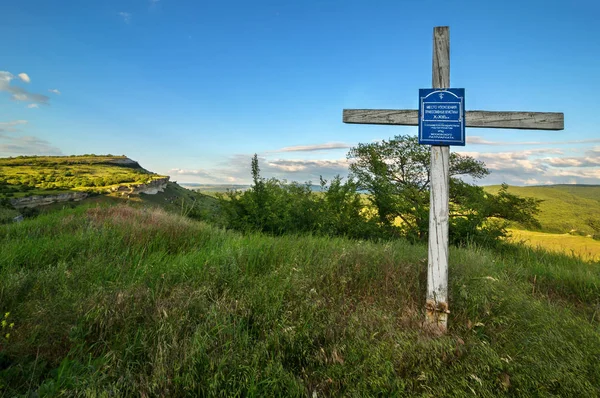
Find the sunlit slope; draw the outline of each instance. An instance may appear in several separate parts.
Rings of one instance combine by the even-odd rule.
[[[590,237],[577,235],[548,233],[536,231],[531,231],[515,229],[510,229],[510,241],[517,243],[522,243],[535,248],[541,248],[548,251],[563,253],[580,257],[585,260],[590,261],[600,261],[600,240],[595,240]]]
[[[81,156],[38,156],[10,158],[0,158],[0,197],[21,197],[31,195],[44,195],[72,191],[106,193],[114,187],[147,184],[155,180],[168,178],[142,168],[138,163],[124,156],[106,156],[85,155]]]
[[[8,312],[5,330],[0,337],[0,395],[7,396],[251,396],[277,397],[336,396],[528,397],[533,396],[588,397],[600,396],[600,323],[600,265],[523,248],[507,248],[502,254],[480,249],[451,248],[449,334],[436,339],[421,329],[428,248],[401,240],[381,243],[303,236],[268,237],[258,234],[239,234],[156,209],[121,206],[66,209],[0,228],[0,317]]]
[[[540,213],[538,217],[544,232],[561,233],[574,232],[591,235],[600,231],[595,231],[592,225],[600,225],[600,185],[554,185],[550,186],[541,186],[523,187],[509,186],[508,192],[525,197],[532,197],[543,201],[540,205]],[[501,186],[486,186],[485,190],[491,193],[497,193]]]
[[[39,156],[8,158],[0,158],[0,199],[7,203],[14,199],[32,196],[49,196],[73,192],[86,192],[91,195],[80,202],[69,202],[67,206],[105,204],[127,203],[137,206],[147,206],[160,207],[173,213],[210,220],[215,220],[219,215],[218,199],[183,188],[173,182],[168,182],[168,177],[157,174],[145,169],[138,163],[124,156],[82,155],[84,156]],[[19,213],[10,207],[0,206],[0,223],[9,222]],[[153,184],[161,189],[153,189],[154,194],[129,194],[137,187],[149,186]],[[58,202],[49,205],[39,206],[36,211],[51,211],[62,208],[68,202]]]

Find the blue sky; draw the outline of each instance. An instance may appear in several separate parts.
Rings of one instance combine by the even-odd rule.
[[[600,5],[597,1],[308,1],[230,1],[140,0],[67,1],[21,0],[2,4],[0,75],[0,156],[44,154],[125,154],[152,171],[169,175],[178,182],[245,183],[250,179],[249,165],[252,154],[259,153],[263,176],[305,181],[347,173],[346,152],[357,143],[387,139],[399,134],[416,134],[416,127],[349,125],[342,123],[342,108],[417,109],[419,88],[431,87],[432,27],[451,26],[451,86],[466,88],[466,109],[565,112],[565,131],[532,131],[467,129],[468,145],[451,149],[483,159],[493,173],[482,184],[506,182],[512,184],[583,183],[600,184],[600,116],[595,88],[600,82],[600,30],[596,28]]]

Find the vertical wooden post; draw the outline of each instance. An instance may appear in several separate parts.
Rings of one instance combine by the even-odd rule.
[[[449,146],[431,146],[430,175],[430,207],[427,296],[425,325],[431,330],[440,333],[446,332],[448,317],[448,256],[449,202],[449,163],[450,153]],[[507,112],[467,111],[465,123],[467,127],[560,130],[564,129],[564,114],[555,112],[531,112],[513,111]],[[419,110],[361,109],[343,109],[343,123],[400,125],[415,126],[419,124]],[[435,27],[433,37],[433,58],[432,85],[434,89],[450,88],[449,27]]]
[[[426,305],[426,324],[440,333],[445,333],[447,328],[448,300],[448,232],[449,210],[449,146],[431,146],[430,205],[428,264],[427,298]],[[449,37],[449,27],[435,27],[433,38],[433,53],[432,88],[450,88]]]

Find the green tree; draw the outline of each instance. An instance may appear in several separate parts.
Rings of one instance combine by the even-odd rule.
[[[327,181],[321,179],[322,193],[313,193],[310,182],[302,184],[273,178],[267,179],[261,178],[257,155],[253,156],[251,166],[253,183],[250,189],[244,192],[228,191],[226,195],[220,197],[227,225],[232,228],[240,230],[257,230],[271,234],[278,235],[289,233],[312,233],[331,236],[346,236],[356,238],[364,238],[377,237],[377,226],[361,214],[364,207],[354,181],[343,183],[338,175],[327,186]]]
[[[377,211],[380,223],[387,228],[396,228],[405,236],[412,240],[425,240],[428,232],[430,173],[430,146],[419,145],[417,136],[396,136],[392,140],[359,145],[351,149],[348,155],[351,173],[357,180],[360,187],[370,193],[369,199]],[[453,243],[460,244],[468,241],[493,242],[506,233],[506,224],[497,219],[518,221],[524,223],[536,224],[535,217],[538,202],[531,199],[524,199],[508,193],[505,185],[497,195],[486,194],[481,187],[466,182],[460,177],[469,177],[475,180],[487,176],[489,172],[484,163],[471,157],[452,152],[449,161],[450,202],[450,238]],[[397,219],[401,220],[398,226]]]

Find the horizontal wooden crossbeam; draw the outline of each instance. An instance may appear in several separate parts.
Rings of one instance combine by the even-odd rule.
[[[556,112],[526,112],[466,111],[466,127],[489,128],[525,129],[538,130],[564,130],[564,114]],[[343,109],[343,122],[354,124],[374,124],[418,126],[418,110],[383,110],[361,109]]]

